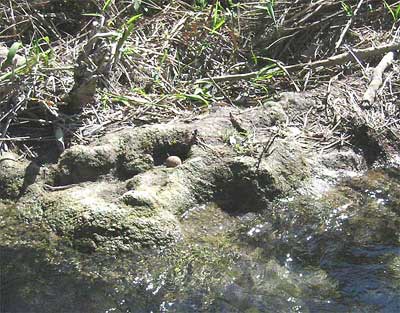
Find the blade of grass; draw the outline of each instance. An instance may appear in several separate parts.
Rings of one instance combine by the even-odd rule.
[[[106,0],[102,8],[102,11],[105,12],[112,2],[114,0]]]
[[[9,48],[8,53],[6,59],[2,64],[1,66],[1,70],[3,70],[7,67],[12,65],[14,57],[15,57],[18,50],[22,45],[22,43],[18,42],[16,42]]]

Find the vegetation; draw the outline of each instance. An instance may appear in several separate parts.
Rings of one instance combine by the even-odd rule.
[[[190,2],[178,1],[127,1],[97,0],[86,2],[72,0],[28,1],[11,0],[0,4],[0,43],[4,45],[0,78],[0,94],[1,150],[17,148],[30,158],[38,157],[42,145],[61,150],[75,143],[83,143],[117,125],[154,123],[199,113],[221,105],[243,107],[258,105],[284,90],[311,91],[325,99],[337,118],[344,115],[340,106],[359,105],[369,80],[368,61],[373,67],[385,51],[377,52],[373,48],[393,43],[400,5],[391,1],[327,1],[314,3],[303,0],[294,1],[290,5],[283,1],[244,1],[198,0]],[[396,135],[398,127],[398,112],[393,106],[398,93],[395,81],[398,75],[396,65],[380,90],[372,111],[364,112],[366,123],[373,128],[386,129]],[[371,48],[370,52],[354,54],[353,49]],[[345,57],[329,63],[330,57],[344,53]],[[338,89],[344,91],[339,95],[334,94]]]

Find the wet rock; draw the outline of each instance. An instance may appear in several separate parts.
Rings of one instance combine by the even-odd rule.
[[[194,162],[190,162],[190,158],[184,166],[178,167],[175,171],[171,171],[164,167],[159,167],[136,176],[127,182],[127,187],[130,191],[124,194],[123,199],[128,205],[138,205],[152,208],[152,210],[163,210],[171,212],[175,214],[181,214],[197,203],[198,199],[202,193],[202,181],[201,176],[205,176],[202,171],[206,170],[206,165],[200,161]],[[212,179],[210,178],[209,183],[212,184]],[[212,193],[212,190],[208,190],[208,193]],[[201,177],[196,177],[198,175]]]
[[[114,251],[118,250],[131,251],[146,247],[162,247],[177,241],[181,238],[180,227],[174,215],[160,210],[152,211],[132,208],[120,202],[118,194],[122,191],[114,185],[105,182],[83,185],[42,195],[26,195],[15,208],[20,219],[28,221],[33,224],[39,224],[43,227],[49,229],[58,236],[62,237],[65,242],[84,252],[101,251]]]
[[[247,289],[240,286],[236,284],[231,284],[226,286],[224,291],[223,297],[226,302],[230,304],[231,307],[236,309],[238,313],[239,312],[267,312],[267,307],[263,300],[263,296],[255,294],[250,294]]]
[[[92,246],[97,247],[101,250],[112,251],[118,250],[127,251],[134,251],[137,249],[163,247],[167,246],[175,242],[181,238],[179,227],[173,215],[164,214],[161,216],[157,214],[143,214],[120,208],[118,212],[108,211],[101,212],[92,210],[86,213],[90,217],[87,219],[79,219],[74,228],[73,237],[74,244],[78,247],[82,247],[82,242],[93,242]]]
[[[214,199],[221,199],[227,211],[234,211],[239,208],[249,211],[256,211],[261,209],[277,196],[288,191],[302,183],[308,176],[307,164],[304,152],[293,142],[280,139],[275,142],[272,153],[261,156],[261,160],[248,156],[239,156],[221,142],[220,136],[209,140],[215,145],[208,149],[194,144],[193,136],[194,130],[186,125],[158,125],[126,130],[110,134],[88,146],[77,146],[67,149],[61,156],[57,165],[52,168],[46,178],[40,176],[38,184],[45,179],[47,183],[64,186],[68,189],[55,189],[44,196],[37,194],[24,196],[19,206],[22,216],[30,220],[40,220],[58,234],[66,237],[78,250],[87,251],[116,248],[126,250],[147,246],[161,246],[175,242],[181,238],[181,232],[177,218],[192,207]],[[177,158],[186,161],[172,171],[162,165],[169,155],[173,155],[177,165]],[[229,119],[223,121],[227,127],[231,127]],[[107,189],[116,190],[112,195]]]
[[[289,112],[307,107],[310,101],[295,94],[289,94],[277,103],[273,102],[235,114],[241,121],[242,127],[249,130],[256,128],[254,134],[239,134],[231,124],[230,115],[235,109],[224,107],[189,124],[180,122],[124,129],[107,135],[87,146],[74,146],[64,151],[56,165],[51,167],[48,174],[36,171],[36,180],[29,179],[29,184],[36,186],[30,194],[24,195],[17,204],[23,218],[30,220],[38,220],[58,234],[62,235],[78,249],[88,251],[106,249],[132,250],[139,247],[169,245],[181,239],[179,217],[190,209],[213,200],[229,214],[264,211],[278,198],[310,185],[318,172],[329,171],[320,177],[321,181],[328,179],[331,172],[360,171],[366,167],[363,158],[351,150],[338,150],[320,155],[297,140],[302,134],[302,129],[292,126],[286,127]],[[16,196],[25,183],[28,164],[14,164],[7,160],[0,178],[4,195]],[[226,144],[223,137],[224,132],[232,132],[241,139],[236,145],[243,145],[242,149]],[[54,187],[44,191],[41,187],[44,181]],[[167,165],[179,165],[173,170],[163,166],[167,159]],[[68,188],[57,189],[58,185]]]

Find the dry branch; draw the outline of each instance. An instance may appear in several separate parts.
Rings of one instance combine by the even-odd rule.
[[[380,62],[376,67],[374,70],[371,81],[365,93],[364,94],[362,102],[365,106],[369,106],[373,104],[374,101],[378,90],[382,84],[382,80],[383,72],[391,65],[393,61],[395,56],[395,52],[389,52],[384,56]]]
[[[314,69],[320,67],[328,67],[343,64],[349,61],[353,58],[351,53],[347,52],[334,56],[330,57],[326,59],[308,63],[302,63],[286,66],[285,68],[288,73],[291,73],[305,69]],[[259,76],[266,73],[269,73],[281,70],[276,68],[270,69],[269,66],[267,70],[264,68],[258,71],[240,74],[217,76],[209,78],[205,78],[195,81],[195,83],[204,83],[213,81],[217,82],[224,81],[235,81],[243,79],[251,79]],[[395,50],[400,49],[400,43],[393,44],[384,45],[377,47],[373,47],[362,49],[354,49],[352,50],[359,58],[366,59],[372,58]]]

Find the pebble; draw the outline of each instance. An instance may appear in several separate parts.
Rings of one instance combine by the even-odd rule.
[[[168,167],[176,167],[182,164],[182,163],[181,159],[177,156],[170,156],[166,159],[165,164]]]

